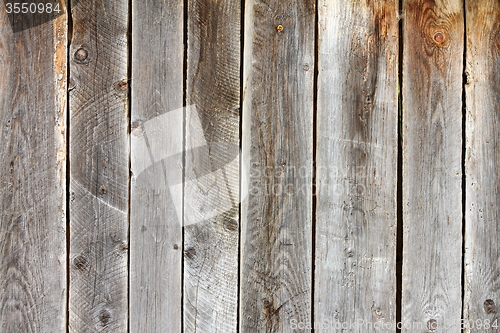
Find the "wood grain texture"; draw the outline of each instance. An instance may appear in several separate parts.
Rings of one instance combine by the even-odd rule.
[[[459,0],[408,0],[404,2],[405,18],[404,27],[403,84],[402,88],[403,104],[403,228],[404,238],[402,288],[402,320],[407,326],[417,322],[425,328],[434,327],[441,332],[457,332],[461,318],[462,230],[462,83],[463,61],[463,3]],[[405,328],[402,332],[414,332],[413,328]]]
[[[242,231],[240,305],[240,332],[295,332],[292,321],[311,322],[312,276],[312,204],[313,150],[313,108],[315,1],[269,1],[251,0],[246,2],[245,20],[243,132],[243,167],[248,173],[242,175],[243,182],[248,184],[248,196],[242,203]]]
[[[124,0],[96,1],[72,2],[73,34],[70,50],[70,198],[70,269],[69,332],[125,332],[128,328],[128,308],[127,303],[128,281],[128,199],[129,163],[128,121],[127,52],[128,2]]]
[[[187,20],[187,104],[185,128],[185,142],[184,217],[184,332],[236,332],[237,322],[239,230],[239,144],[240,110],[241,1],[211,0],[189,0]]]
[[[66,120],[66,68],[67,18],[66,14],[42,25],[32,18],[31,24],[14,33],[2,2],[0,6],[0,224],[0,332],[64,332],[66,323],[66,204],[65,175],[66,153],[65,142]]]
[[[369,323],[393,323],[396,318],[395,300],[396,296],[396,223],[397,147],[398,102],[398,21],[397,16],[398,2],[393,0],[376,2],[332,0],[322,0],[319,5],[319,57],[317,127],[317,207],[315,268],[315,323],[329,322],[338,324],[362,321]],[[359,325],[348,332],[366,332],[372,330],[367,326]]]
[[[464,318],[470,325],[466,332],[498,332],[498,325],[500,325],[498,305],[500,301],[500,263],[498,259],[500,255],[499,243],[500,239],[500,209],[498,204],[500,200],[500,176],[499,172],[500,162],[500,94],[500,2],[492,0],[482,0],[480,1],[467,1],[466,24],[467,51],[466,58],[466,157],[465,161],[466,183],[466,202],[465,206],[466,228]],[[485,325],[483,329],[473,326],[478,320]],[[497,328],[490,327],[496,322]]]
[[[131,96],[132,100],[131,121],[131,188],[130,281],[130,332],[156,332],[160,333],[181,332],[182,252],[182,206],[177,210],[174,201],[176,197],[182,198],[182,191],[175,192],[170,186],[182,183],[183,113],[183,66],[184,56],[183,33],[183,1],[171,1],[149,0],[132,2],[132,83]],[[176,118],[179,122],[173,123]]]

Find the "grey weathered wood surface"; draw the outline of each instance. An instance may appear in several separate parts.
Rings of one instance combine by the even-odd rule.
[[[66,14],[46,23],[31,26],[27,20],[21,30],[14,31],[2,2],[0,9],[0,228],[0,332],[64,332],[66,324],[66,189],[66,150],[65,146],[66,120]]]
[[[239,231],[239,159],[241,36],[241,1],[211,0],[189,0],[187,4],[187,81],[185,131],[185,144],[184,213],[184,297],[183,307],[185,332],[237,332]]]
[[[500,239],[500,226],[498,222],[500,217],[499,167],[500,163],[500,122],[498,114],[500,107],[500,2],[492,0],[482,0],[478,1],[467,1],[466,14],[466,36],[467,40],[466,67],[466,157],[465,162],[466,170],[466,195],[465,214],[466,220],[464,320],[466,324],[470,322],[471,328],[466,332],[498,332],[498,328],[491,328],[492,323],[500,324],[500,319],[498,305],[500,301],[500,264],[498,260],[500,253],[499,243]],[[485,324],[489,319],[490,329],[482,329],[472,326],[478,320]]]
[[[398,101],[398,2],[393,0],[373,2],[335,1],[324,0],[319,2],[318,88],[317,125],[317,196],[315,274],[315,323],[330,322],[347,323],[361,320],[372,323],[394,322],[396,318],[395,300],[396,296],[396,224],[397,146]],[[367,327],[359,326],[349,332],[362,332],[371,331]]]
[[[182,198],[182,191],[176,191],[169,186],[178,184],[182,182],[183,90],[183,64],[184,56],[183,33],[183,1],[154,1],[132,2],[132,50],[131,97],[132,101],[131,120],[131,169],[130,254],[130,332],[181,332],[182,252],[182,207],[177,210],[174,201],[176,197]],[[178,136],[181,140],[171,140],[172,135]],[[180,123],[171,123],[175,119],[179,119]]]
[[[67,54],[67,16],[13,22],[6,14],[4,3],[0,1],[0,292],[0,332],[64,332],[69,324],[70,332],[295,332],[304,323],[396,322],[396,301],[401,302],[404,332],[424,331],[457,332],[462,312],[466,323],[494,323],[498,318],[499,274],[498,177],[500,128],[499,119],[500,2],[493,0],[404,0],[398,17],[398,0],[368,1],[318,0],[275,1],[243,0],[196,0],[180,1],[139,1],[117,0],[72,1],[72,43]],[[402,171],[400,224],[404,242],[400,301],[396,293],[397,183],[398,65],[402,67],[401,97]],[[66,170],[66,136],[69,132],[69,170]],[[499,331],[492,328],[470,328],[466,332]],[[402,19],[403,40],[398,40],[398,18]],[[464,27],[467,47],[464,83]],[[358,326],[353,332],[370,332],[369,326]],[[129,60],[128,28],[133,42]]]
[[[242,149],[243,166],[247,174],[243,174],[243,182],[248,184],[248,195],[242,203],[240,314],[240,332],[293,332],[292,321],[311,322],[312,274],[312,227],[313,125],[315,13],[315,1],[269,1],[251,0],[245,2],[244,69]]]
[[[128,320],[128,192],[129,170],[127,57],[128,2],[124,0],[100,1],[73,1],[72,15],[73,21],[73,35],[70,48],[70,90],[69,94],[70,120],[70,263],[69,330],[73,332],[122,332],[127,330]]]
[[[402,319],[405,324],[420,323],[426,327],[436,327],[441,332],[457,332],[461,316],[462,232],[462,84],[463,62],[463,2],[459,0],[407,0],[404,4],[405,18],[403,31],[404,41],[402,96],[403,100],[402,130],[403,140],[403,228]],[[411,328],[402,332],[415,332]]]

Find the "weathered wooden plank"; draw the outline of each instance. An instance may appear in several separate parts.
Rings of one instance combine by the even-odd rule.
[[[244,41],[244,89],[242,151],[243,167],[247,174],[242,174],[242,183],[248,183],[248,196],[242,203],[242,238],[240,302],[240,332],[295,332],[294,322],[311,322],[312,281],[312,189],[313,167],[313,101],[314,61],[315,1],[274,1],[246,0]]]
[[[97,1],[78,1],[78,5],[72,7],[73,33],[70,50],[70,164],[70,268],[69,327],[71,332],[122,332],[127,331],[128,311],[127,301],[128,283],[128,191],[129,169],[128,114],[127,52],[128,0]]]
[[[466,221],[464,320],[468,332],[498,332],[500,323],[498,311],[498,305],[500,301],[500,247],[500,226],[498,222],[500,217],[500,192],[499,188],[500,180],[499,168],[500,164],[500,120],[499,116],[500,104],[500,3],[494,0],[466,1],[466,33],[467,43],[466,66],[466,157],[465,162],[466,184],[465,223]]]
[[[3,2],[0,7],[0,213],[0,332],[64,332],[66,324],[66,203],[65,178],[66,150],[65,146],[66,118],[66,66],[67,18],[66,14],[43,24],[37,24],[37,17],[25,17],[24,25],[18,26],[9,19]]]
[[[317,127],[317,212],[315,266],[315,325],[330,323],[339,327],[358,322],[348,331],[357,332],[371,331],[370,327],[359,324],[363,322],[372,324],[393,323],[396,317],[395,301],[396,293],[395,269],[397,162],[398,84],[398,21],[397,16],[398,2],[394,0],[372,2],[322,0],[319,6],[319,57]]]
[[[415,332],[413,325],[421,325],[422,329],[435,328],[442,332],[457,332],[461,316],[462,232],[462,88],[463,56],[463,4],[461,0],[407,0],[404,4],[405,16],[404,27],[403,84],[402,88],[403,104],[403,231],[402,320],[407,327],[402,332]]]
[[[182,183],[183,117],[183,64],[184,56],[183,33],[183,1],[169,1],[151,0],[132,3],[132,83],[131,97],[132,101],[131,120],[131,162],[132,176],[131,180],[130,287],[130,332],[156,332],[161,333],[181,331],[182,253],[182,206],[176,207],[174,200],[182,197],[182,190],[175,192],[169,186]]]
[[[239,231],[239,158],[240,96],[241,1],[211,0],[188,0],[187,24],[187,102],[185,134],[185,146],[184,214],[184,332],[236,332],[237,322]]]

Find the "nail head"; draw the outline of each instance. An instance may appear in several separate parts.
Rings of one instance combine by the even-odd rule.
[[[101,195],[105,195],[107,193],[107,189],[106,185],[102,185],[100,189],[100,193]]]
[[[439,31],[434,34],[434,38],[435,42],[440,43],[442,43],[443,42],[445,38],[443,32]]]

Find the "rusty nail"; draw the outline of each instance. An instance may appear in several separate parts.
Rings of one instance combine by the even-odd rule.
[[[282,26],[281,24],[277,26],[277,31],[279,32],[283,31],[284,27],[283,29],[283,24]]]
[[[178,250],[179,248],[180,247],[176,244],[174,244],[173,247],[174,250]]]
[[[126,91],[128,89],[128,85],[127,81],[122,81],[118,83],[118,89],[122,91]]]

